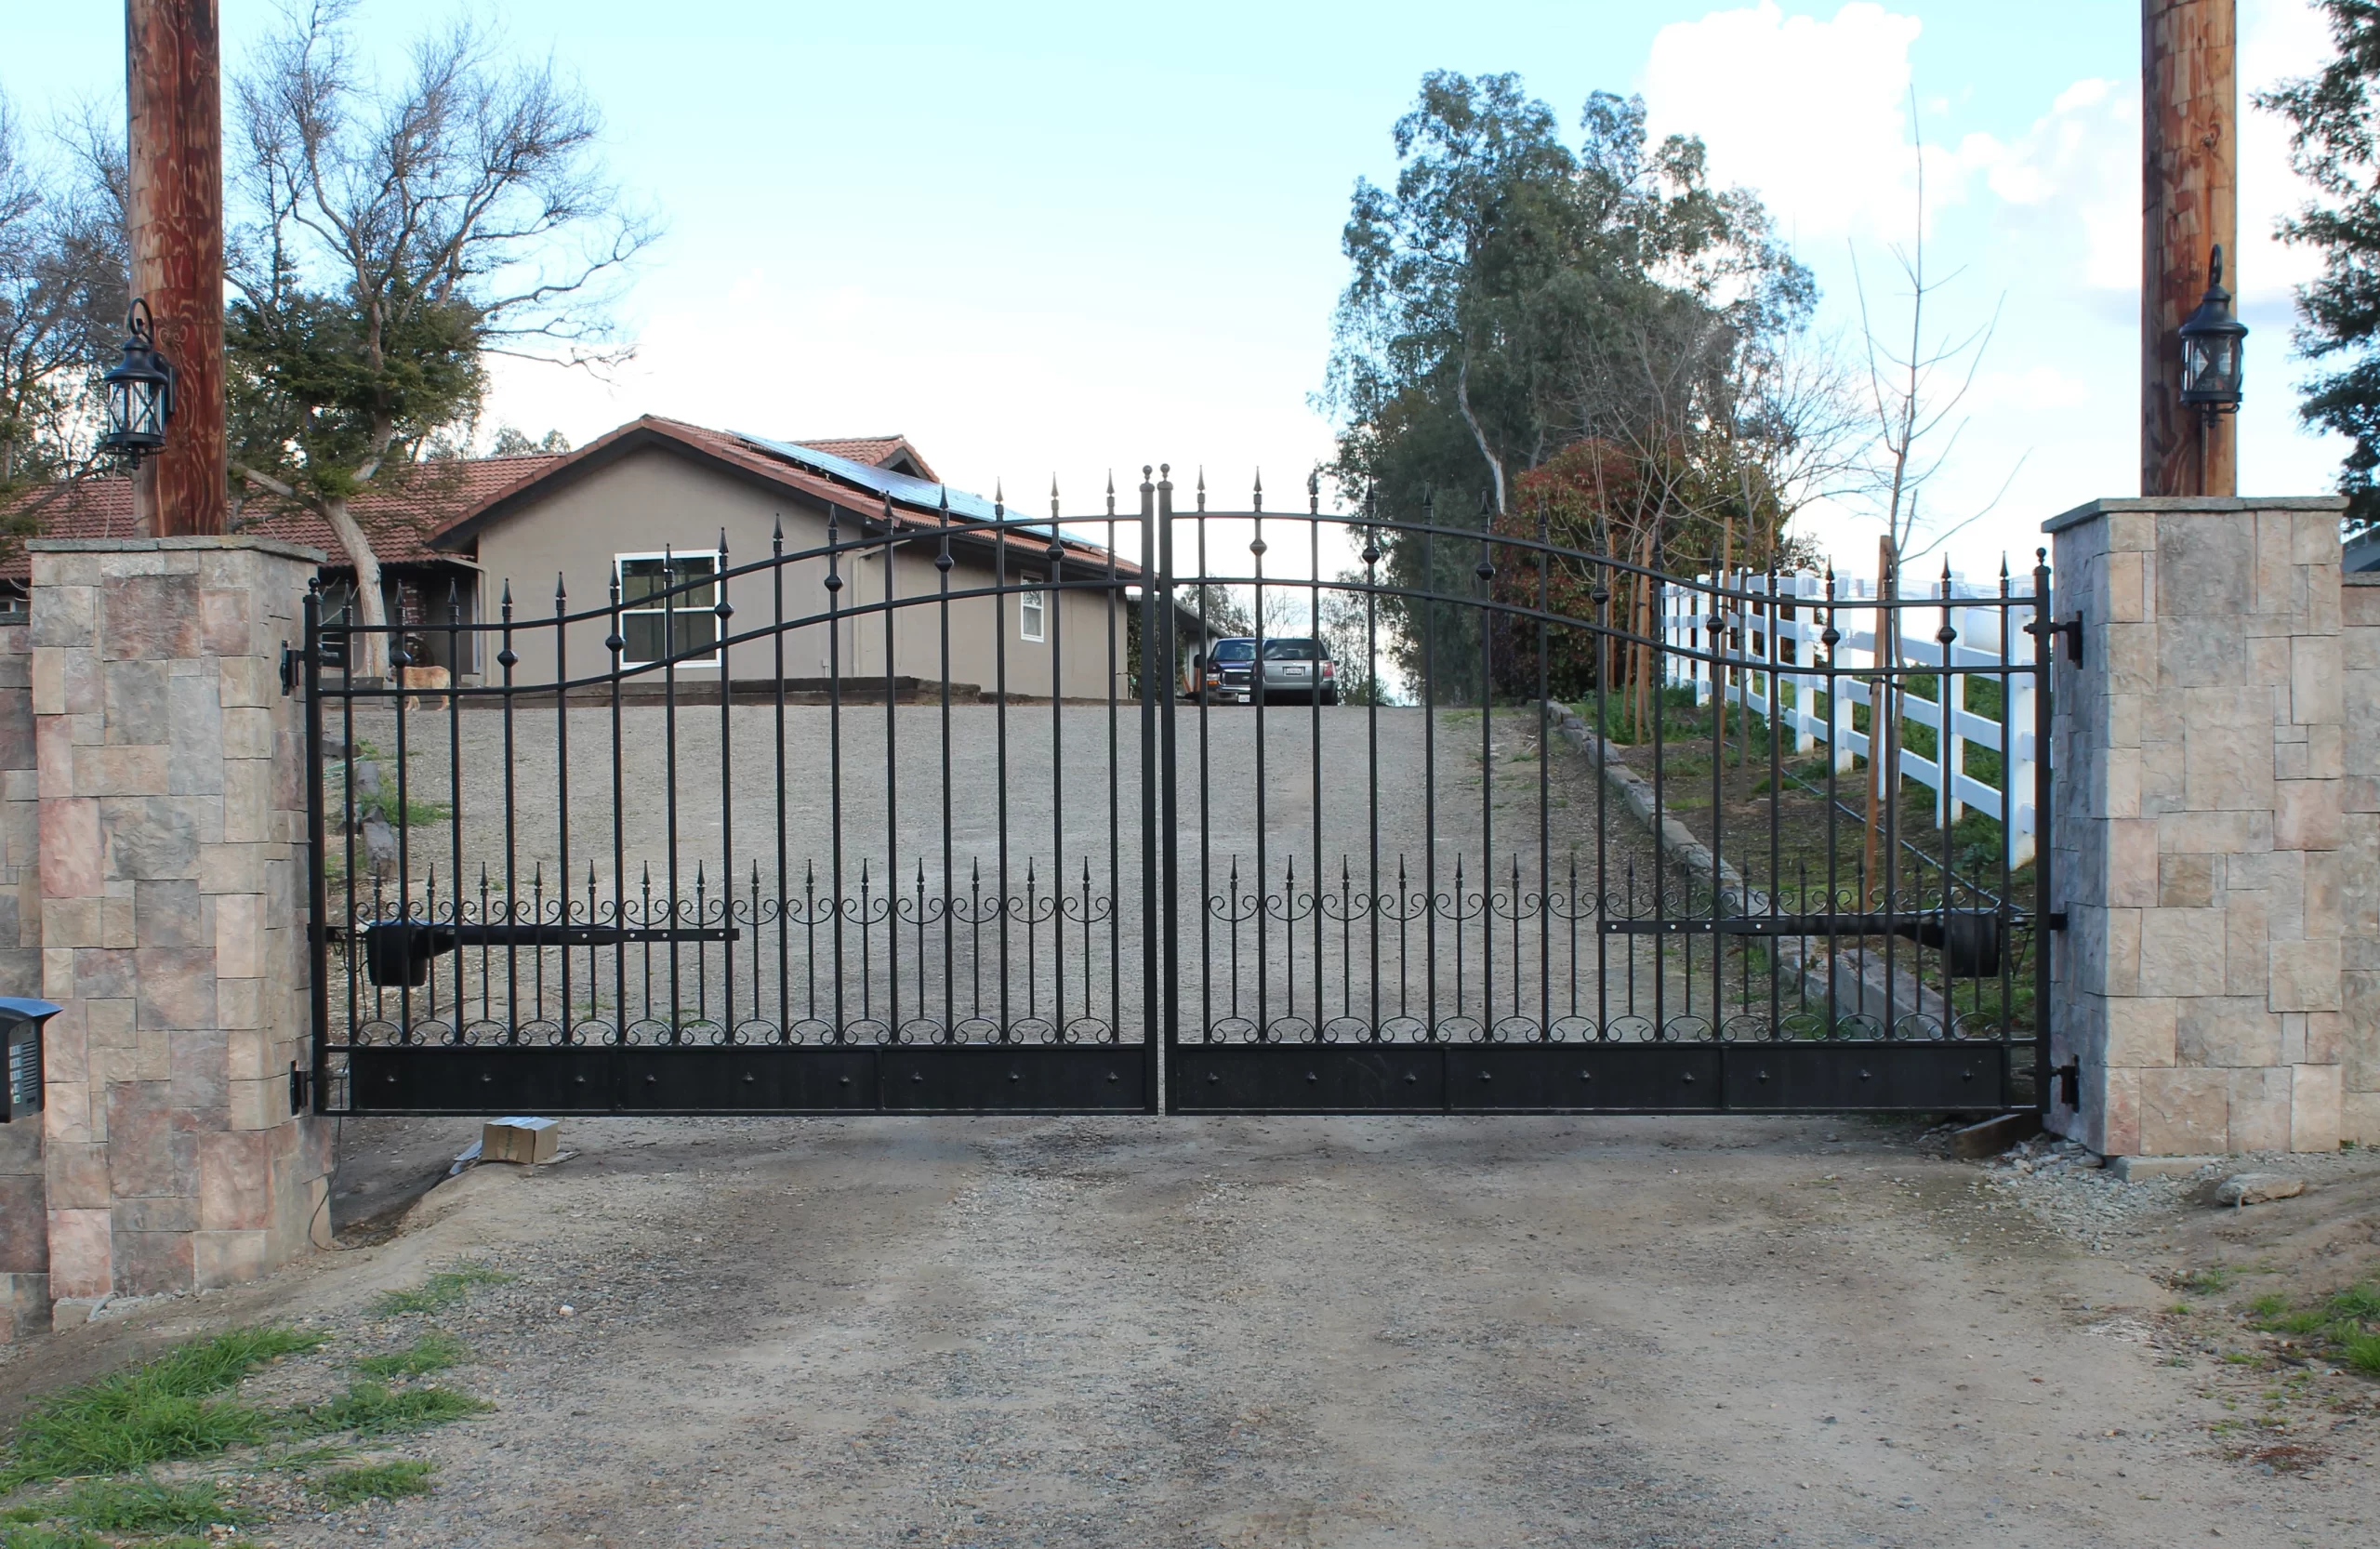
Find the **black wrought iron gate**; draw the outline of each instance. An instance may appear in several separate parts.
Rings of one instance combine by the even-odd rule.
[[[1722,565],[1691,579],[1567,543],[1546,511],[1449,522],[1434,511],[1325,514],[1310,486],[1302,512],[1174,510],[1170,480],[1144,475],[1137,511],[1038,518],[970,499],[864,491],[716,548],[606,558],[596,607],[573,609],[567,573],[534,616],[505,589],[485,617],[457,592],[422,617],[373,626],[311,597],[298,667],[310,709],[315,1104],[329,1112],[1678,1111],[1995,1110],[2042,1091],[2046,824],[2048,583],[1852,582]]]

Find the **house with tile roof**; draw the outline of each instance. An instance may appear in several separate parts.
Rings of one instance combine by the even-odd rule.
[[[615,631],[626,669],[673,658],[680,682],[905,679],[965,683],[1022,697],[1128,695],[1126,623],[1140,572],[1111,550],[1110,525],[1137,527],[1139,518],[1065,520],[1052,544],[1048,522],[1025,526],[992,501],[942,485],[919,450],[901,435],[785,442],[647,415],[571,452],[417,464],[350,501],[383,565],[384,602],[416,662],[449,668],[462,682],[488,680],[498,646],[482,621],[550,619],[557,609],[587,616],[562,632],[527,629],[515,642],[514,681],[526,685],[607,673]],[[50,502],[36,521],[44,536],[132,536],[129,483],[96,479]],[[240,529],[324,549],[326,606],[335,614],[353,582],[333,533],[311,511],[252,501]],[[0,587],[25,582],[22,551],[0,564]],[[788,562],[751,570],[781,543]],[[606,608],[615,584],[622,596],[616,628]]]

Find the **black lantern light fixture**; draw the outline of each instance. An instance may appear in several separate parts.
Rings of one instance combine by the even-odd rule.
[[[101,451],[127,457],[137,466],[140,458],[162,450],[174,408],[175,371],[171,362],[155,347],[152,320],[145,298],[136,298],[130,307],[122,360],[103,377],[107,427],[99,445]]]
[[[2242,342],[2249,330],[2232,315],[2230,293],[2222,286],[2223,253],[2219,244],[2212,249],[2210,284],[2199,306],[2178,330],[2181,348],[2181,402],[2209,415],[2236,412],[2241,400]]]

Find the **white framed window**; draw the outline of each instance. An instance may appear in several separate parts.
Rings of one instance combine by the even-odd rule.
[[[620,553],[614,558],[621,594],[622,666],[641,666],[673,658],[681,666],[717,667],[720,620],[715,613],[719,560],[717,553]]]
[[[1023,575],[1019,578],[1025,585],[1038,589],[1021,590],[1018,594],[1018,611],[1020,637],[1024,642],[1038,643],[1045,641],[1046,621],[1044,593],[1037,588],[1041,578],[1038,575]]]

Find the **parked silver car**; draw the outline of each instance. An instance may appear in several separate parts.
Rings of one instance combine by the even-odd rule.
[[[1314,637],[1269,637],[1262,641],[1262,692],[1268,701],[1291,698],[1336,705],[1342,701],[1336,666],[1326,642]],[[1260,642],[1247,636],[1217,640],[1202,663],[1199,692],[1202,699],[1249,704],[1254,699]]]

